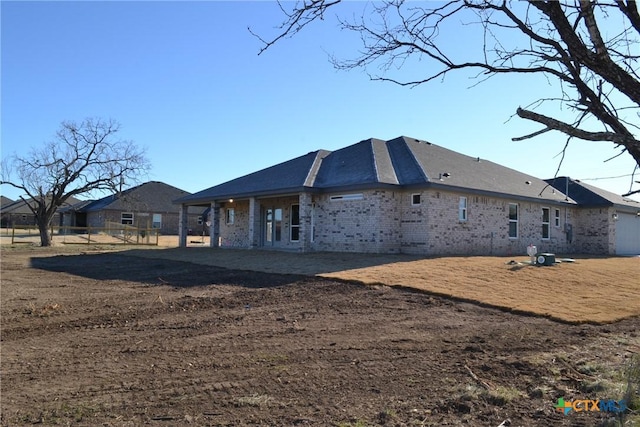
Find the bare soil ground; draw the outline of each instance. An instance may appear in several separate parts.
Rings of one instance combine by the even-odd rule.
[[[305,274],[362,274],[368,268],[372,282],[384,283],[384,266],[399,273],[404,266],[373,255],[358,260],[326,253],[324,261],[294,263],[299,254],[270,254],[202,249],[148,249],[115,251],[97,247],[39,248],[25,246],[1,250],[1,425],[171,426],[186,425],[442,426],[447,425],[496,426],[509,418],[511,426],[599,426],[614,415],[603,412],[559,413],[553,408],[558,399],[620,399],[625,385],[625,368],[640,349],[640,318],[626,308],[619,321],[603,324],[573,324],[472,303],[400,287],[362,284]],[[609,280],[593,281],[575,276],[610,268],[588,260],[540,268],[505,264],[504,259],[494,258],[490,269],[481,271],[488,260],[449,259],[424,260],[420,268],[433,273],[416,275],[410,280],[432,283],[448,269],[458,268],[459,273],[443,277],[449,293],[471,277],[484,278],[468,288],[485,284],[491,292],[514,286],[510,278],[554,282],[559,293],[573,281],[585,280],[583,288],[604,298],[615,292],[595,289],[594,283],[623,282],[627,306],[636,306],[638,282],[609,274]],[[246,270],[253,256],[263,259],[265,272]],[[634,259],[624,259],[625,274],[634,273]],[[215,261],[227,266],[207,265],[220,252],[229,258]],[[574,306],[584,302],[579,292]],[[531,298],[522,292],[519,301]],[[491,283],[506,280],[502,287]]]

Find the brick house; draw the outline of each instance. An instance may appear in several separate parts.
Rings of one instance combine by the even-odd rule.
[[[388,141],[369,139],[335,151],[319,150],[251,174],[235,179],[176,200],[181,206],[180,245],[186,245],[186,213],[192,207],[210,208],[209,220],[212,246],[243,248],[265,248],[298,251],[336,251],[374,253],[402,253],[432,255],[489,254],[501,255],[526,254],[527,245],[536,245],[540,251],[560,253],[590,253],[615,254],[617,250],[615,219],[611,209],[625,209],[637,216],[640,204],[626,199],[605,208],[582,205],[559,188],[545,181],[480,158],[467,156],[424,141],[406,137],[399,137]],[[637,244],[629,250],[640,252]]]
[[[173,200],[189,195],[188,192],[158,181],[150,181],[98,200],[81,202],[63,211],[63,224],[70,226],[103,228],[110,224],[129,225],[140,228],[158,228],[163,235],[178,235],[179,206],[173,204]],[[196,207],[190,207],[188,212],[186,225],[191,232],[196,233],[203,228],[202,214],[203,209]]]
[[[2,204],[0,209],[1,225],[4,228],[18,227],[25,226],[32,227],[36,226],[36,218],[29,206],[33,201],[33,199],[21,199],[14,201],[3,197]],[[71,196],[57,211],[52,218],[51,225],[56,226],[62,225],[62,220],[61,211],[79,202],[79,200]]]

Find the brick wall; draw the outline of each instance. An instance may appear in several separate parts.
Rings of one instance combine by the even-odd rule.
[[[314,196],[315,206],[313,216],[315,235],[312,249],[322,251],[335,251],[372,253],[400,253],[400,225],[401,215],[398,201],[401,196],[401,192],[379,190],[354,193],[345,193],[343,195],[362,194],[362,200],[353,200],[346,198],[339,200],[331,200],[331,196],[338,196],[342,194],[335,194]]]
[[[577,210],[575,216],[575,222],[573,226],[573,235],[575,252],[590,254],[615,254],[615,222],[611,219],[614,212],[614,208],[584,208]]]
[[[220,208],[220,247],[245,248],[249,248],[249,201],[229,202],[225,202],[223,207]],[[228,224],[226,219],[230,208],[234,210],[234,220],[233,224]]]
[[[567,205],[530,201],[521,201],[456,192],[428,190],[405,191],[370,190],[366,191],[313,195],[311,199],[312,213],[308,218],[301,217],[301,233],[312,227],[314,239],[306,244],[305,250],[374,253],[402,253],[432,255],[502,255],[527,256],[527,245],[535,245],[539,252],[550,252],[559,254],[576,253],[614,253],[614,223],[610,219],[612,212],[608,209],[580,209]],[[306,242],[290,240],[290,222],[291,204],[299,204],[299,197],[259,199],[261,217],[257,233],[258,246],[301,251]],[[250,248],[249,225],[249,201],[226,202],[221,209],[220,242],[223,247]],[[269,208],[283,208],[281,241],[265,242],[263,212]],[[509,237],[509,203],[515,203],[518,208],[517,238]],[[549,238],[543,238],[543,208],[549,208]],[[466,221],[459,218],[460,197],[466,197]],[[235,224],[226,224],[226,211],[229,207],[235,210]],[[567,233],[566,223],[573,226],[572,233]],[[415,196],[419,196],[419,203],[415,203]]]
[[[402,252],[407,253],[438,255],[517,255],[526,254],[526,247],[531,244],[537,246],[539,252],[566,252],[570,246],[564,231],[565,215],[572,216],[571,208],[543,203],[526,202],[454,192],[427,190],[404,193],[402,200]],[[509,238],[509,203],[515,203],[518,208],[518,237]],[[542,207],[550,208],[549,239],[542,239]],[[460,197],[466,197],[466,220],[460,220]],[[412,205],[413,195],[420,195],[420,205]],[[555,222],[556,208],[559,212],[558,226]]]

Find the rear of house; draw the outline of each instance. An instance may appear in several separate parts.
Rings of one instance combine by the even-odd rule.
[[[207,209],[212,246],[239,248],[263,248],[298,251],[338,251],[372,253],[405,253],[431,255],[497,255],[526,254],[527,245],[535,245],[540,252],[609,254],[640,251],[635,238],[627,250],[618,230],[635,227],[626,216],[620,221],[623,214],[639,218],[640,205],[627,200],[622,204],[594,206],[582,203],[556,185],[477,157],[469,157],[421,140],[400,137],[389,141],[369,139],[333,152],[320,150],[204,190],[176,201],[181,204],[181,245],[185,245],[188,226],[184,219],[189,208]]]

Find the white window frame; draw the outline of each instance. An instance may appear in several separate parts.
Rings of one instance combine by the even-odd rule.
[[[235,208],[230,207],[225,209],[225,223],[228,225],[233,225],[235,222]]]
[[[161,229],[162,227],[162,214],[154,214],[156,213],[152,214],[152,228],[155,229]],[[159,221],[156,221],[156,219],[159,219]],[[158,224],[157,226],[155,225]]]
[[[290,241],[293,242],[299,242],[300,240],[300,204],[292,204],[290,208]],[[298,213],[297,224],[294,224],[293,218],[293,212],[294,206],[298,206]],[[298,238],[296,239],[293,238],[294,229],[297,229],[297,232]]]
[[[459,200],[458,213],[459,218],[458,218],[460,222],[465,222],[468,220],[467,197],[463,196],[461,196]]]
[[[556,208],[555,210],[554,208],[554,224],[556,228],[559,228],[560,226],[560,209]]]
[[[421,193],[414,193],[412,194],[411,195],[411,205],[414,206],[419,206],[421,203]],[[417,203],[416,200],[416,196],[417,198]]]
[[[550,208],[546,207],[542,207],[542,239],[544,240],[548,240],[550,239],[551,229],[551,212]],[[547,213],[547,220],[545,223],[545,210]],[[545,238],[545,236],[545,229],[547,234]]]
[[[510,239],[518,239],[519,235],[519,205],[516,203],[509,203],[508,206],[508,234]],[[511,219],[511,206],[515,206],[515,219]],[[511,224],[515,224],[515,236],[511,236]]]
[[[121,224],[124,225],[133,225],[134,223],[134,213],[130,212],[121,212]],[[128,217],[130,214],[130,218]],[[124,217],[127,216],[127,218]]]

